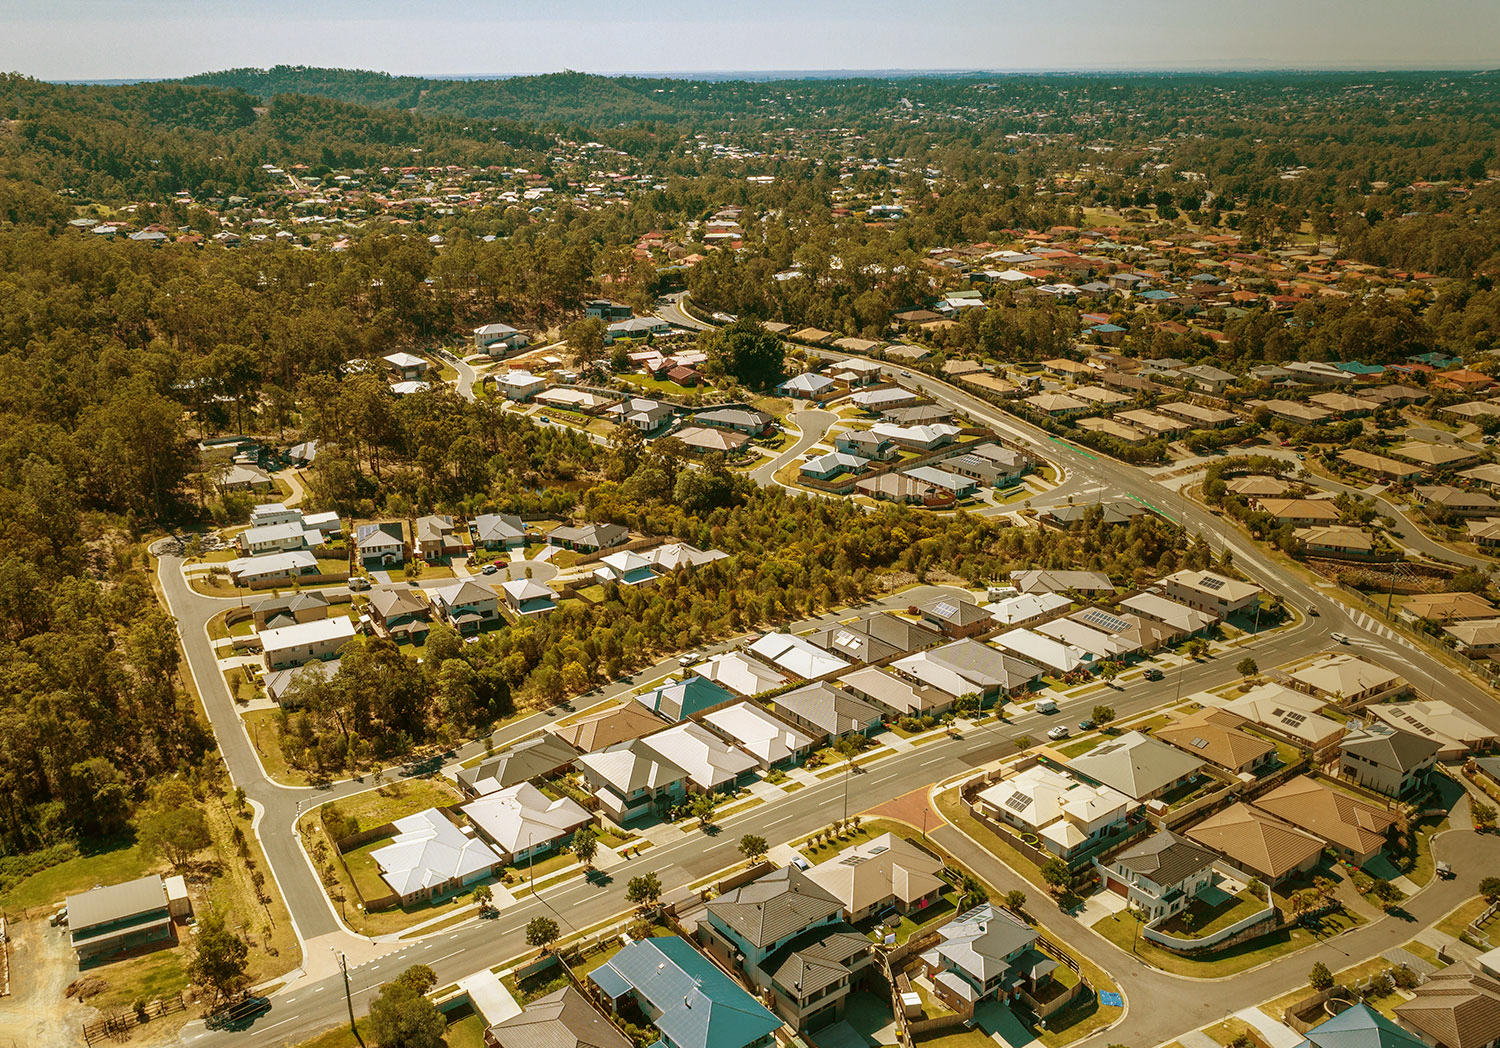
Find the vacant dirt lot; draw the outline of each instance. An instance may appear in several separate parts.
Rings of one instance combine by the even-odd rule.
[[[65,929],[49,927],[44,919],[11,924],[11,996],[0,1002],[0,1046],[84,1045],[81,1029],[83,1023],[97,1016],[95,1009],[81,1005],[65,996],[65,989],[79,976]]]

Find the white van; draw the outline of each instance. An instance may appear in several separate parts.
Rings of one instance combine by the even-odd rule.
[[[1056,702],[1052,699],[1046,698],[1034,702],[1031,708],[1033,712],[1041,714],[1054,714],[1058,712],[1058,708]]]

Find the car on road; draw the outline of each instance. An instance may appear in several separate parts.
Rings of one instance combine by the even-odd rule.
[[[1307,609],[1307,614],[1312,617],[1320,617],[1320,611],[1316,605],[1309,605]]]
[[[681,667],[688,667],[701,660],[702,656],[699,652],[688,652],[679,657],[678,662]]]
[[[369,579],[361,576],[355,576],[348,579],[347,588],[352,591],[359,591],[368,590],[372,587]]]
[[[898,374],[902,377],[911,377],[911,374],[909,370],[901,370]]]
[[[1058,725],[1048,730],[1047,737],[1053,740],[1060,740],[1070,737],[1070,730],[1064,725]]]
[[[537,416],[539,422],[546,423],[550,423],[550,417],[546,414],[541,414]]]
[[[1144,679],[1151,681],[1158,681],[1163,679],[1164,674],[1160,669],[1152,667],[1145,670],[1143,674]]]
[[[1078,723],[1079,730],[1084,731],[1092,730],[1095,726],[1095,722],[1091,719],[1086,719]]]
[[[1337,632],[1330,633],[1330,635],[1333,640],[1341,644],[1350,644],[1350,639],[1347,635]]]
[[[261,996],[251,996],[220,1008],[209,1016],[205,1024],[208,1029],[217,1029],[238,1030],[246,1028],[258,1017],[271,1009],[272,1003],[269,998]]]

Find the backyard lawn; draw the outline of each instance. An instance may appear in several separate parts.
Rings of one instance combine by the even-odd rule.
[[[6,910],[48,908],[61,904],[67,895],[89,890],[97,884],[121,882],[143,876],[155,867],[155,863],[148,861],[138,845],[122,842],[119,847],[73,858],[27,877],[0,897],[0,907]]]
[[[1195,899],[1187,908],[1164,923],[1161,930],[1168,934],[1184,938],[1203,938],[1265,909],[1267,905],[1264,895],[1246,888],[1237,895],[1228,897],[1214,905],[1205,904],[1202,899]]]
[[[1138,933],[1140,923],[1126,912],[1102,918],[1091,927],[1121,949],[1166,972],[1200,978],[1220,978],[1241,972],[1265,962],[1326,940],[1362,923],[1358,918],[1344,912],[1337,912],[1327,915],[1319,921],[1317,934],[1305,927],[1283,928],[1260,937],[1231,946],[1204,959],[1185,957],[1158,947]]]

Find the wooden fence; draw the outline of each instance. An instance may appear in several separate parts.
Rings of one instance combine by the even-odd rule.
[[[149,1023],[150,1019],[187,1009],[187,1004],[180,993],[173,996],[159,999],[143,1005],[135,1010],[118,1012],[82,1026],[83,1038],[90,1047],[99,1041],[110,1040],[123,1043],[131,1040],[133,1032],[137,1027]]]

